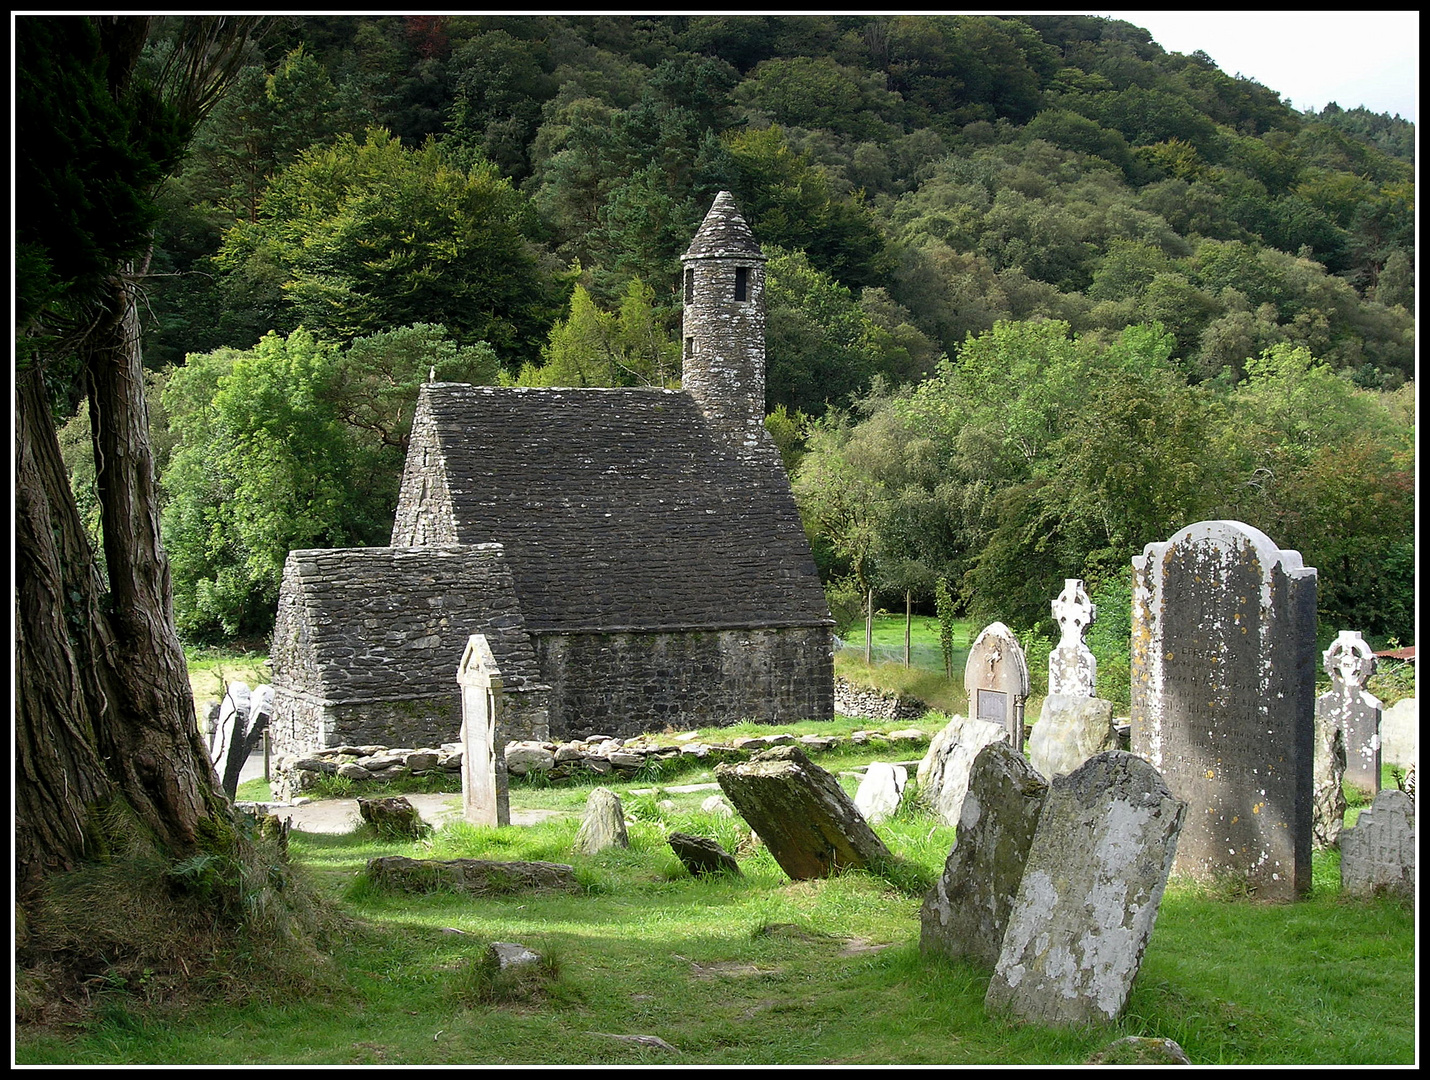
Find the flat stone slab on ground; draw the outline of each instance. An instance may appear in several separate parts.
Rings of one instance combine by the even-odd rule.
[[[714,840],[680,832],[672,832],[668,837],[668,844],[693,876],[701,876],[722,873],[744,876],[736,860]]]
[[[381,887],[403,892],[427,892],[446,889],[480,895],[499,895],[527,891],[581,892],[570,865],[536,861],[497,861],[473,859],[441,860],[421,860],[400,856],[383,856],[368,861],[366,869],[370,879]]]

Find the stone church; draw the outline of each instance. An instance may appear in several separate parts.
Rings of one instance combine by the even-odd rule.
[[[290,754],[346,743],[415,746],[457,741],[461,720],[456,670],[470,634],[486,633],[508,688],[509,738],[577,738],[739,722],[826,719],[833,715],[833,624],[779,454],[763,425],[765,364],[764,257],[729,192],[720,192],[684,257],[682,389],[530,389],[429,382],[420,391],[390,548],[290,552],[272,646],[275,747]]]

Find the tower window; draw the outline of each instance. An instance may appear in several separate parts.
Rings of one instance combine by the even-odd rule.
[[[748,301],[748,267],[736,267],[735,274],[735,294],[734,299],[738,302]]]
[[[685,270],[684,279],[684,301],[687,305],[693,302],[694,290],[694,268],[689,268]]]

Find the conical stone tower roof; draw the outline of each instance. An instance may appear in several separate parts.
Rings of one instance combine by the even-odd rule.
[[[682,260],[735,257],[745,259],[763,259],[764,257],[752,231],[740,213],[730,191],[720,191]]]

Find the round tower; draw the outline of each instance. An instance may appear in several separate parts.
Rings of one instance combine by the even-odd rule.
[[[765,319],[764,294],[765,258],[729,191],[720,191],[681,261],[683,265],[683,324],[682,387],[697,403],[714,430],[738,451],[750,451],[767,437],[763,424],[765,412]]]

